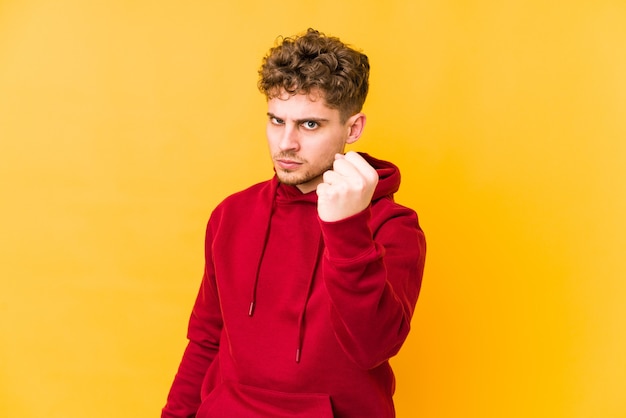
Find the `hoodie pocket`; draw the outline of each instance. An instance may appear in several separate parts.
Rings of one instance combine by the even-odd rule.
[[[197,418],[252,418],[261,417],[284,418],[332,418],[333,414],[329,395],[314,393],[290,393],[271,390],[239,384],[234,382],[223,382],[212,391],[203,401],[196,415]]]

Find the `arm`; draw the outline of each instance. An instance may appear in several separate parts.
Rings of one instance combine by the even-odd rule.
[[[371,222],[372,208],[367,209],[351,217],[335,222],[321,222],[326,249],[323,259],[323,271],[325,283],[331,300],[331,320],[336,337],[347,355],[363,368],[373,368],[397,353],[408,335],[412,315],[419,293],[425,257],[425,240],[414,212],[407,209],[394,206],[386,219]],[[373,223],[379,225],[375,231],[370,228]]]
[[[376,171],[366,160],[356,153],[350,152],[344,156],[337,155],[332,169],[324,173],[324,181],[318,187],[318,211],[326,249],[322,264],[325,283],[331,300],[331,320],[336,337],[348,356],[363,368],[375,367],[397,353],[409,332],[412,314],[420,289],[425,253],[425,240],[414,212],[382,198],[372,206],[371,201],[379,179]]]
[[[222,327],[222,320],[214,277],[214,271],[210,253],[210,244],[212,240],[209,232],[207,232],[205,269],[201,285],[191,315],[188,328],[188,337],[189,341],[168,396],[167,403],[162,412],[162,418],[187,418],[194,417],[201,402],[201,387],[207,371],[218,351],[220,335]]]

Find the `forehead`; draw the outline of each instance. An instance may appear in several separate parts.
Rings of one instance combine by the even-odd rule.
[[[274,95],[268,99],[268,111],[276,116],[296,118],[300,119],[308,117],[323,117],[329,119],[334,117],[339,118],[339,110],[328,106],[322,94],[315,90],[308,93],[302,93],[292,94],[288,93],[283,90],[278,94]]]

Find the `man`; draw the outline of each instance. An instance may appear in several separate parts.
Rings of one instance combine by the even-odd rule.
[[[345,145],[358,141],[367,120],[361,109],[368,91],[369,59],[336,39],[310,29],[304,35],[284,39],[267,53],[260,70],[259,88],[267,97],[268,109],[267,138],[276,176],[227,198],[213,211],[207,227],[204,277],[189,321],[188,344],[161,417],[356,417],[393,418],[394,376],[387,360],[399,351],[409,331],[411,318],[420,288],[425,256],[425,240],[414,211],[394,203],[393,195],[400,185],[400,173],[395,165],[355,152],[343,154]]]

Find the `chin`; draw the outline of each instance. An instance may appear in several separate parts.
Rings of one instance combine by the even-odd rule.
[[[299,179],[289,178],[278,176],[279,182],[286,185],[293,186],[297,186],[301,184],[306,183],[306,181],[303,181]]]

